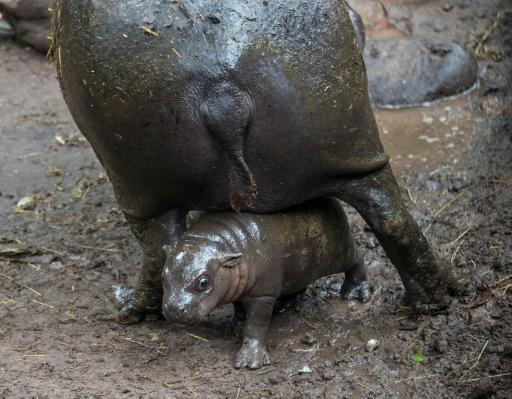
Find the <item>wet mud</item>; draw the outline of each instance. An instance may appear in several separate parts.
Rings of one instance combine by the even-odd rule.
[[[381,135],[412,213],[442,258],[466,281],[465,294],[455,299],[447,310],[418,318],[401,306],[403,288],[398,275],[370,231],[352,209],[346,208],[354,234],[367,264],[374,295],[369,305],[342,301],[337,297],[343,276],[327,277],[311,285],[297,309],[273,317],[268,339],[272,364],[256,372],[235,370],[231,364],[242,340],[232,320],[232,307],[219,308],[207,321],[191,328],[158,320],[125,327],[114,322],[116,311],[114,295],[120,286],[133,285],[141,262],[139,249],[116,205],[110,185],[94,155],[72,121],[59,92],[54,66],[39,55],[8,42],[0,42],[0,398],[439,398],[508,398],[512,389],[512,261],[512,200],[511,85],[512,53],[510,48],[512,11],[501,1],[454,1],[450,2],[384,1],[395,25],[430,32],[435,30],[474,49],[479,63],[479,85],[464,95],[426,107],[375,110]]]

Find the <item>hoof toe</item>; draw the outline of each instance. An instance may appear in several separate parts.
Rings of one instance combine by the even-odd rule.
[[[121,324],[136,324],[145,320],[152,321],[160,318],[160,305],[161,301],[156,302],[154,295],[146,295],[151,291],[145,290],[139,291],[123,287],[117,287],[115,293],[115,298],[120,306],[120,310],[116,318],[116,321]],[[159,305],[154,306],[155,302]]]
[[[441,301],[435,302],[426,302],[419,300],[413,301],[408,303],[413,313],[421,315],[422,314],[426,315],[446,311],[450,304],[451,300],[447,295]]]
[[[340,294],[343,299],[350,300],[357,300],[363,303],[367,303],[371,301],[372,297],[370,286],[368,281],[364,281],[356,285],[350,282],[344,283],[341,289]]]
[[[252,370],[256,370],[262,367],[270,364],[270,357],[268,353],[262,345],[258,343],[259,344],[244,344],[240,350],[237,356],[235,363],[235,368],[239,369],[244,368],[248,368]]]
[[[116,320],[120,324],[127,324],[125,325],[136,324],[142,322],[145,318],[145,312],[139,310],[134,307],[129,305],[125,305],[118,314]]]

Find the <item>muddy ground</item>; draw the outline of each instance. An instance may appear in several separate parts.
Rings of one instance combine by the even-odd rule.
[[[424,108],[376,111],[381,133],[410,209],[445,262],[468,281],[468,296],[456,298],[446,312],[416,318],[400,306],[403,289],[397,274],[372,234],[353,211],[349,210],[352,225],[370,271],[375,295],[370,305],[345,304],[333,295],[343,277],[326,278],[313,286],[298,310],[274,317],[268,338],[272,365],[255,372],[234,370],[231,364],[242,340],[234,335],[230,309],[222,309],[201,325],[193,328],[156,321],[133,326],[115,324],[114,286],[134,284],[141,255],[117,208],[111,187],[94,155],[72,121],[59,92],[54,69],[44,58],[11,42],[0,43],[0,398],[487,398],[510,398],[512,387],[512,262],[512,201],[511,86],[512,54],[511,50],[512,10],[499,1],[403,1],[385,2],[397,27],[414,32],[434,32],[479,50],[480,84],[471,93]],[[379,347],[370,353],[364,348],[369,339],[378,339]]]

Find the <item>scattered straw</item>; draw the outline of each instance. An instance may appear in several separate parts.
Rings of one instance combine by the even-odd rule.
[[[412,194],[412,193],[408,187],[407,190],[406,189],[410,202],[416,206],[417,204],[416,200],[415,199]]]
[[[408,381],[419,380],[429,378],[439,377],[439,375],[437,374],[431,374],[433,375],[429,375],[413,377],[405,379],[402,379],[398,380],[392,382],[396,383],[406,382]]]
[[[258,375],[263,375],[271,372],[277,369],[274,367],[267,367],[262,369],[255,373]]]
[[[439,216],[445,211],[457,200],[468,190],[465,189],[462,191],[457,195],[442,206],[439,210],[435,212],[432,218],[432,221],[426,229],[426,233],[428,231]]]
[[[140,27],[144,32],[157,37],[161,35],[156,31],[148,27],[143,26],[141,25]]]
[[[171,50],[178,58],[182,58],[182,56],[180,52],[175,48],[173,48],[175,47],[171,48]]]
[[[454,262],[459,251],[461,247],[464,242],[464,240],[461,240],[461,241],[457,247],[456,248],[451,257],[450,263],[452,266]]]
[[[185,334],[190,336],[196,339],[201,340],[207,342],[209,342],[209,340],[205,338],[199,336],[186,331],[185,330]]]
[[[370,388],[363,384],[358,382],[355,382],[355,383],[374,395],[376,395],[375,392],[370,389]]]
[[[113,248],[105,248],[92,246],[82,245],[78,245],[78,247],[85,249],[95,250],[109,252],[115,252],[113,253],[121,252],[121,250]]]
[[[487,340],[475,362],[462,376],[459,381],[463,381],[466,376],[470,371],[476,367],[480,360],[484,352],[490,341],[488,340]]]
[[[484,33],[481,39],[477,45],[475,49],[475,54],[478,56],[482,55],[480,53],[483,46],[490,36],[498,26],[501,21],[503,17],[503,13],[501,10],[497,12],[495,19],[491,25]]]
[[[313,324],[305,318],[304,317],[300,317],[305,324],[309,326],[309,327],[314,329],[318,329],[319,327]]]
[[[502,283],[507,280],[512,278],[512,274],[511,274],[509,275],[508,275],[502,278],[495,282],[497,283],[494,284],[498,285]]]
[[[54,310],[55,308],[55,307],[46,303],[42,302],[32,299],[32,303],[33,302],[42,306],[49,308],[49,309]]]
[[[292,348],[291,351],[295,353],[308,353],[315,352],[319,350],[319,346],[317,343],[314,347],[306,349],[298,348]]]
[[[470,379],[465,380],[464,382],[467,383],[478,381],[484,379],[490,379],[503,377],[512,375],[512,373],[502,373],[504,374],[490,375],[481,377]]]
[[[28,158],[36,157],[44,153],[40,151],[36,151],[38,152],[34,152],[24,155],[18,156],[19,161],[20,160]]]
[[[459,241],[471,230],[478,224],[479,224],[482,218],[479,218],[473,223],[463,232],[454,240],[450,243],[450,245],[454,245],[455,244]]]
[[[166,353],[161,350],[161,348],[154,347],[135,340],[131,338],[127,337],[118,337],[126,341],[143,347],[154,350],[158,353],[164,355],[166,355]]]
[[[2,277],[24,288],[41,297],[42,297],[42,294],[41,294],[37,291],[27,286],[26,285],[15,280],[11,277],[1,272],[0,273],[0,277]]]

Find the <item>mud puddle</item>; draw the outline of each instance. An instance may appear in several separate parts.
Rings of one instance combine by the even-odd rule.
[[[374,112],[380,129],[381,139],[385,148],[391,156],[391,160],[394,170],[431,171],[441,163],[449,160],[450,166],[457,168],[473,136],[476,115],[471,109],[471,95],[463,95],[451,100],[438,101],[428,106],[397,109],[379,109]]]

